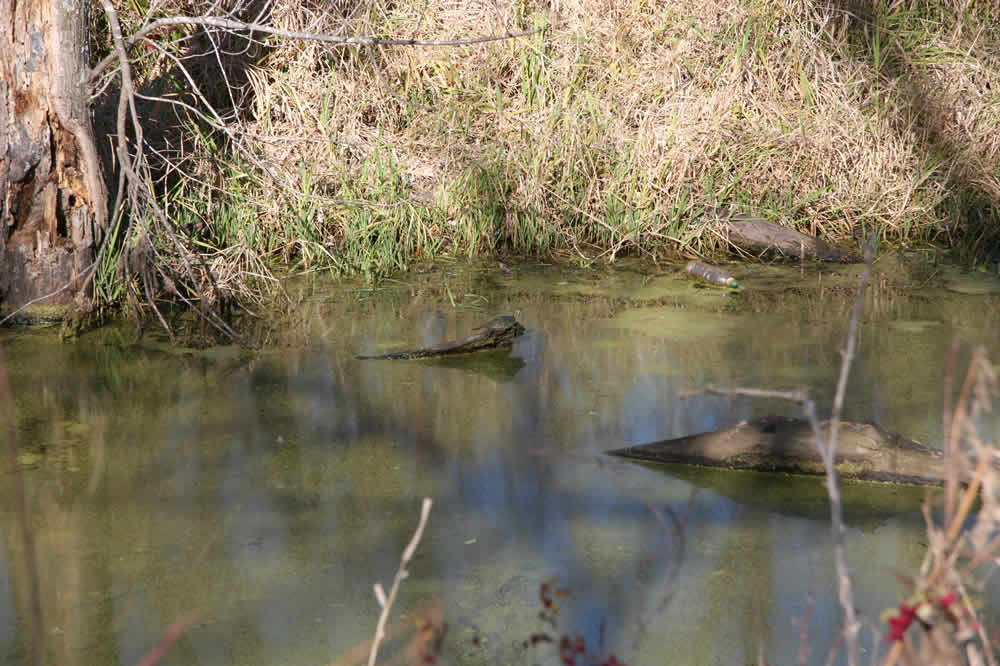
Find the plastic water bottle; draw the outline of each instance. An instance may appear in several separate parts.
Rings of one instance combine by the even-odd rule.
[[[699,279],[709,283],[725,287],[738,288],[738,281],[724,270],[718,267],[696,261],[690,261],[684,270],[689,274]]]

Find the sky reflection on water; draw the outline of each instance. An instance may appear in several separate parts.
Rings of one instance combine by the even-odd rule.
[[[372,635],[378,610],[370,586],[389,583],[417,520],[421,496],[434,497],[434,510],[397,608],[403,613],[442,598],[449,627],[442,659],[459,664],[557,663],[552,647],[524,648],[522,642],[543,629],[539,588],[547,580],[566,588],[556,633],[582,634],[591,650],[633,663],[746,664],[763,649],[772,663],[787,663],[799,653],[799,628],[811,593],[811,654],[826,656],[838,618],[822,496],[811,482],[713,471],[657,470],[600,458],[602,450],[710,430],[769,413],[795,414],[793,405],[681,393],[710,383],[785,388],[806,385],[821,402],[832,396],[850,291],[796,297],[779,291],[737,296],[634,270],[576,271],[523,267],[515,276],[451,267],[421,283],[373,292],[312,284],[302,293],[301,323],[252,362],[232,350],[191,353],[105,331],[66,346],[37,331],[0,334],[13,389],[21,450],[38,452],[21,466],[34,527],[46,661],[61,664],[136,664],[172,622],[196,612],[198,619],[164,664],[328,664]],[[864,323],[845,416],[938,443],[942,358],[954,332],[970,340],[991,340],[998,312],[995,296],[875,294]],[[857,605],[870,619],[899,600],[894,571],[913,569],[922,555],[917,493],[863,487],[848,493],[861,507],[850,511],[849,556],[855,567]],[[355,353],[428,344],[467,334],[473,326],[500,312],[514,312],[530,330],[506,357],[454,364],[354,360]],[[0,547],[0,663],[32,664],[24,540],[8,503]],[[488,313],[451,308],[449,299],[464,293],[487,297]]]

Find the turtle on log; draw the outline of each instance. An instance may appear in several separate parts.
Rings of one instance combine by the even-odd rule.
[[[525,327],[511,315],[500,315],[473,329],[475,333],[466,337],[441,343],[423,348],[375,355],[358,355],[356,359],[367,360],[399,360],[435,358],[475,352],[502,347],[510,346],[514,340],[525,332]]]

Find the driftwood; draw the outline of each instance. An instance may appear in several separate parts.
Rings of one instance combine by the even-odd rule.
[[[732,427],[707,433],[614,450],[609,454],[634,459],[759,471],[822,475],[824,470],[810,425],[804,420],[770,416],[750,422],[744,421]],[[836,467],[841,478],[898,483],[937,485],[943,483],[945,473],[942,452],[869,424],[842,422],[838,438]],[[824,435],[829,425],[823,422]]]
[[[806,258],[832,262],[851,263],[861,262],[861,258],[857,253],[838,249],[815,237],[783,227],[763,219],[733,212],[723,206],[708,211],[707,218],[719,226],[731,244],[753,253],[778,255],[793,258]]]
[[[367,360],[399,360],[437,358],[494,349],[511,345],[514,339],[525,333],[525,328],[511,315],[501,315],[474,329],[475,333],[460,339],[448,341],[422,348],[376,355],[358,355],[356,359]]]

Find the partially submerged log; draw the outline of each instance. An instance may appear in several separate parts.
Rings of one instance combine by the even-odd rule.
[[[423,348],[376,355],[358,355],[356,359],[367,360],[399,360],[436,358],[476,352],[510,346],[514,340],[525,332],[525,328],[511,315],[501,315],[474,329],[475,333],[466,337],[441,343]]]
[[[676,463],[759,471],[822,475],[824,471],[811,426],[804,420],[771,416],[752,421],[743,421],[731,427],[711,432],[614,450],[610,454],[627,458],[670,463]],[[941,485],[945,475],[942,452],[870,424],[842,422],[838,437],[835,465],[841,478],[925,485]],[[828,422],[821,426],[825,437],[828,431]]]
[[[786,228],[763,219],[733,212],[723,206],[709,211],[710,215],[731,244],[750,252],[758,254],[774,254],[790,258],[813,259],[824,261],[847,263],[861,262],[861,258],[857,253],[838,249],[816,237]]]

